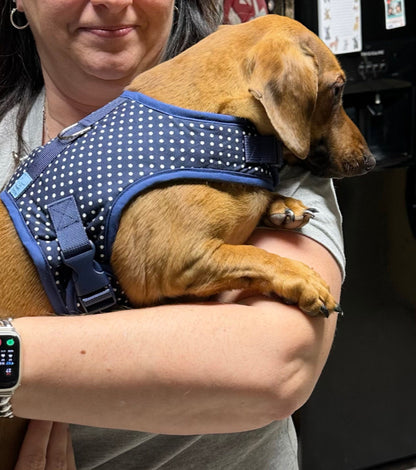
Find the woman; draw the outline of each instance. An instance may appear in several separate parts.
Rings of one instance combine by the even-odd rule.
[[[296,308],[259,295],[225,292],[218,302],[160,306],[91,316],[18,318],[13,324],[22,337],[23,379],[12,400],[15,415],[33,420],[19,459],[17,470],[30,468],[36,455],[44,469],[60,468],[57,462],[66,461],[62,468],[73,469],[75,465],[66,426],[50,422],[73,423],[71,430],[77,469],[250,469],[296,469],[296,441],[290,415],[307,400],[323,368],[333,340],[337,316],[311,319]],[[5,0],[1,9],[0,44],[2,48],[0,122],[0,175],[10,174],[26,151],[50,139],[66,127],[118,95],[133,76],[162,60],[176,54],[214,29],[221,18],[216,0],[150,0],[60,0]],[[339,297],[343,262],[339,217],[331,183],[292,168],[282,175],[281,189],[320,210],[319,222],[312,222],[300,233],[259,230],[251,237],[250,243],[304,262],[314,267],[328,282],[335,297]],[[29,27],[21,30],[14,28],[27,22]]]

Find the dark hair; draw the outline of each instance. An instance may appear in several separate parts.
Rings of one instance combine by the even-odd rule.
[[[164,60],[170,59],[208,35],[217,29],[223,18],[223,0],[176,0],[175,16],[174,23],[164,56]]]
[[[0,0],[0,122],[7,112],[19,103],[17,118],[18,152],[20,155],[24,150],[24,144],[22,133],[24,124],[31,107],[44,84],[40,62],[33,36],[29,27],[22,30],[15,29],[10,22],[10,13],[14,5],[13,0]],[[222,0],[176,0],[174,23],[164,56],[164,61],[178,54],[215,30],[222,21]]]

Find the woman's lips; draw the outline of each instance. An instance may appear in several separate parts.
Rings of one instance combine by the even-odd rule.
[[[99,26],[85,27],[79,28],[83,31],[88,32],[97,36],[104,38],[120,38],[125,36],[129,34],[135,27],[131,25],[122,25],[120,26]]]

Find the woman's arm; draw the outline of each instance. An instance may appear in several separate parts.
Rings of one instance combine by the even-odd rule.
[[[159,433],[185,434],[233,432],[256,428],[290,415],[306,401],[312,391],[326,361],[332,343],[336,322],[336,314],[327,319],[307,317],[294,306],[288,306],[266,297],[244,293],[228,293],[223,296],[224,303],[170,305],[89,316],[21,318],[14,322],[22,338],[23,362],[22,386],[14,393],[13,404],[15,415],[27,418],[84,424],[102,427],[130,429]],[[250,242],[270,251],[299,259],[313,267],[327,280],[335,297],[339,297],[341,277],[337,264],[327,250],[312,240],[296,233],[258,230]]]

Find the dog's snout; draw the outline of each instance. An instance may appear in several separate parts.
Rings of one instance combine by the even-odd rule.
[[[376,160],[374,156],[370,153],[364,156],[364,166],[365,172],[368,172],[374,169],[376,165]]]
[[[329,151],[327,143],[322,139],[313,149],[307,159],[302,163],[314,174],[321,177],[325,177],[340,178],[363,175],[372,170],[376,164],[376,160],[368,148],[361,146],[353,151],[349,151],[335,157],[333,153]]]
[[[370,171],[375,167],[376,161],[373,155],[369,152],[364,154],[359,158],[348,158],[343,161],[343,175],[339,175],[342,177],[343,176],[347,177],[350,176],[357,176],[365,174]]]

